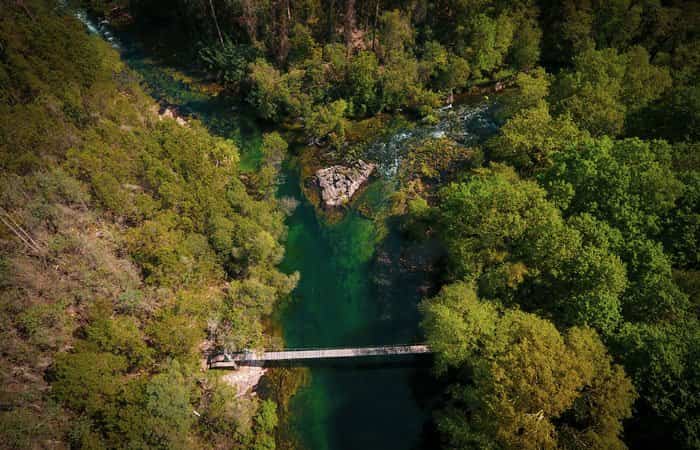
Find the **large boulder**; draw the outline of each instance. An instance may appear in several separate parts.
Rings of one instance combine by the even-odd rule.
[[[325,206],[329,207],[340,206],[349,202],[353,195],[370,176],[375,169],[377,165],[360,160],[350,166],[337,165],[318,170],[316,175],[321,192],[322,199]]]

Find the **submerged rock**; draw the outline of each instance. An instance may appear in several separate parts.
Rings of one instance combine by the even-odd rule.
[[[324,205],[330,207],[343,205],[349,201],[353,195],[369,177],[375,169],[377,165],[359,160],[351,166],[347,166],[337,165],[318,170],[316,174]]]

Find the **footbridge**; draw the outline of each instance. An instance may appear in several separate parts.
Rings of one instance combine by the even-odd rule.
[[[209,360],[209,367],[213,369],[234,369],[241,365],[263,365],[268,362],[275,362],[334,359],[343,358],[359,358],[372,357],[429,354],[433,352],[427,345],[421,344],[414,345],[400,345],[364,347],[330,348],[306,349],[290,349],[275,351],[245,351],[228,354],[224,353]]]

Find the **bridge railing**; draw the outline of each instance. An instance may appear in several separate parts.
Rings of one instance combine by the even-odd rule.
[[[306,348],[263,351],[253,352],[253,351],[222,354],[223,359],[215,358],[209,360],[209,368],[236,368],[240,365],[255,365],[271,363],[282,361],[292,361],[366,357],[375,356],[383,356],[424,354],[431,353],[430,348],[424,344],[399,344],[395,345],[357,347],[332,347]]]
[[[426,344],[404,344],[349,347],[350,346],[326,347],[286,348],[279,350],[244,350],[236,352],[226,352],[208,355],[208,363],[215,363],[233,361],[248,361],[263,360],[274,355],[278,358],[282,355],[288,355],[292,360],[296,356],[310,358],[309,354],[318,353],[320,359],[323,354],[327,354],[331,357],[340,357],[335,354],[347,352],[356,352],[357,356],[361,356],[363,353],[369,356],[374,355],[378,356],[384,354],[390,355],[395,354],[425,353],[429,351]]]
[[[255,353],[266,352],[283,352],[306,351],[337,350],[353,348],[408,348],[418,346],[426,346],[426,343],[413,343],[411,344],[392,344],[370,345],[348,345],[330,346],[308,347],[303,347],[289,348],[287,347],[279,349],[269,349],[261,350],[253,349],[247,350],[249,352]],[[246,350],[239,350],[241,351],[229,352],[232,354],[241,354],[246,352]]]

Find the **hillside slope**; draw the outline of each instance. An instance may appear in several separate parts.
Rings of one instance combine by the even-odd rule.
[[[1,353],[0,436],[9,448],[117,447],[122,448],[162,447],[167,448],[238,445],[247,448],[268,443],[275,420],[274,404],[232,395],[232,389],[200,369],[203,347],[247,348],[264,344],[262,318],[269,314],[277,299],[292,289],[296,280],[275,270],[284,252],[279,242],[284,233],[282,215],[271,201],[253,197],[238,176],[239,150],[230,142],[212,136],[195,120],[185,126],[158,116],[156,103],[141,90],[137,77],[122,64],[117,53],[98,38],[88,35],[77,19],[51,3],[40,1],[3,2],[0,23],[0,313]]]

